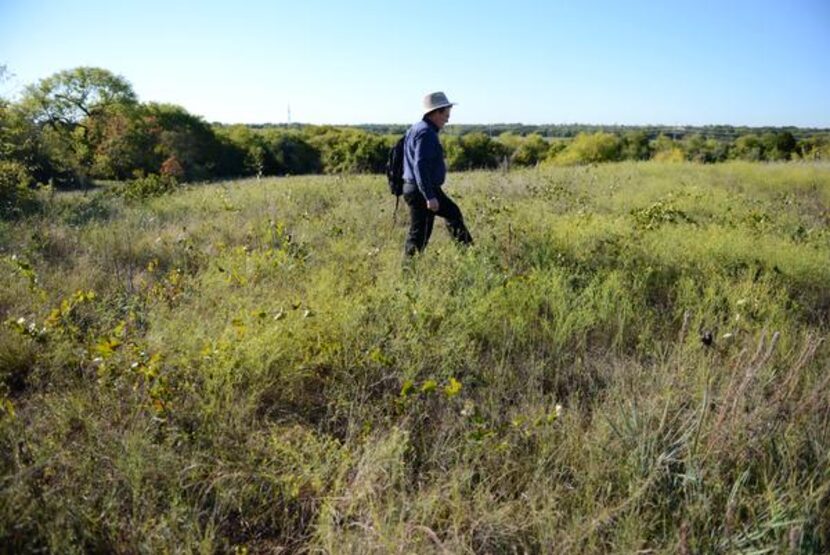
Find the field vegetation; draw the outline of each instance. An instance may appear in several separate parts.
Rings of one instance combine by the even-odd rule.
[[[154,176],[77,192],[17,190],[37,207],[0,222],[0,401],[0,545],[9,552],[403,552],[500,553],[533,552],[829,552],[830,545],[830,167],[823,163],[727,163],[711,165],[651,161],[452,173],[447,187],[464,211],[476,245],[460,250],[438,229],[427,252],[406,263],[401,257],[407,217],[397,214],[380,175],[303,176],[241,180],[202,185],[177,185],[174,178]],[[602,137],[599,145],[578,143],[584,153],[601,152],[620,139]]]

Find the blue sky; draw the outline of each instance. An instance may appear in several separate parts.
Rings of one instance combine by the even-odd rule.
[[[0,93],[11,98],[25,86],[62,69],[86,65],[103,67],[129,79],[141,100],[176,103],[212,122],[286,122],[289,103],[293,121],[316,123],[407,123],[419,118],[420,97],[433,90],[444,90],[458,105],[451,114],[453,123],[543,123],[788,125],[830,127],[830,0],[572,1],[352,1],[336,2],[329,0],[259,1],[0,0],[0,60],[15,76],[0,86]]]

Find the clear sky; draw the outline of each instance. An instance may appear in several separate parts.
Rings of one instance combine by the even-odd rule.
[[[830,0],[599,0],[403,1],[391,0],[202,1],[150,0],[0,0],[0,60],[15,77],[0,86],[0,94],[13,97],[27,85],[61,70],[84,65],[104,67],[128,79],[141,100],[176,103],[210,121],[254,123],[286,121],[290,104],[292,121],[312,123],[408,123],[418,118],[422,95],[440,89],[459,105],[453,110],[451,123],[539,123],[788,125],[830,127]]]

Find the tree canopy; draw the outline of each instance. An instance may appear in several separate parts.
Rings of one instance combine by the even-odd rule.
[[[85,120],[99,115],[114,105],[137,104],[137,98],[129,82],[105,69],[90,67],[81,67],[62,71],[26,88],[22,105],[31,112],[33,118],[36,122],[67,126],[82,126]]]

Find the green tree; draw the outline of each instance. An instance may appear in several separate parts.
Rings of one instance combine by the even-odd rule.
[[[761,143],[763,147],[763,153],[764,159],[772,161],[780,161],[789,160],[796,149],[796,140],[792,133],[788,131],[782,132],[771,132],[763,134],[761,138]]]
[[[226,176],[226,177],[243,175],[244,171],[245,157],[245,153],[243,149],[230,138],[224,128],[219,128],[214,131],[218,145],[214,171],[217,176]]]
[[[381,173],[384,169],[388,151],[388,143],[383,137],[354,129],[340,129],[332,127],[321,127],[310,132],[308,143],[319,150],[322,168],[325,173]]]
[[[830,135],[817,135],[805,138],[797,142],[796,152],[799,157],[804,160],[830,160]]]
[[[99,124],[99,120],[118,107],[137,105],[137,98],[130,85],[125,79],[101,68],[80,67],[59,72],[26,88],[20,105],[32,122],[44,131],[42,143],[58,173],[72,173],[77,180],[84,181],[91,172],[96,152],[95,134],[90,132],[91,128]]]
[[[683,140],[681,144],[686,159],[694,162],[705,163],[713,163],[722,161],[726,159],[729,146],[712,138],[707,139],[700,134],[693,134]]]
[[[683,162],[685,158],[684,153],[676,141],[666,135],[661,133],[655,140],[650,143],[650,148],[652,152],[652,159],[656,161],[665,162]]]
[[[36,204],[34,195],[30,188],[33,183],[32,169],[36,164],[37,143],[33,128],[23,116],[5,99],[0,96],[0,218],[6,219],[30,211]],[[7,79],[8,71],[5,65],[0,65],[0,84]]]
[[[5,219],[13,218],[30,211],[37,205],[36,200],[30,187],[32,183],[32,178],[26,167],[19,162],[10,160],[0,160],[0,218]]]
[[[72,128],[84,126],[84,121],[101,113],[111,106],[118,104],[137,104],[137,98],[130,85],[123,77],[117,76],[104,69],[91,67],[81,67],[59,72],[25,89],[23,103],[30,111],[36,122]]]
[[[735,141],[731,152],[732,158],[750,161],[759,161],[763,159],[764,151],[764,147],[759,137],[754,134],[748,134],[738,137]]]
[[[154,151],[156,140],[148,120],[146,107],[139,105],[123,105],[118,104],[109,107],[98,116],[88,122],[88,131],[92,152],[91,177],[105,179],[125,179],[133,177],[137,173],[151,173],[157,170],[157,161],[158,157]]]
[[[230,141],[238,147],[243,154],[242,163],[242,175],[272,175],[277,173],[277,165],[272,153],[268,148],[266,140],[262,134],[244,125],[234,125],[221,131]]]
[[[541,162],[546,158],[550,148],[549,144],[540,134],[534,133],[525,137],[512,154],[511,158],[511,162],[519,166],[533,166]]]
[[[518,149],[525,140],[523,136],[511,131],[501,133],[496,140],[507,147],[511,155]]]
[[[0,159],[12,160],[20,163],[30,171],[34,171],[38,165],[38,153],[39,145],[37,129],[16,106],[0,97]]]
[[[320,152],[309,143],[300,133],[293,131],[266,130],[263,134],[268,148],[274,158],[277,168],[276,172],[281,175],[288,174],[294,175],[314,173],[318,173],[322,171]]]
[[[206,179],[216,175],[217,160],[221,152],[222,146],[212,129],[202,118],[189,113],[183,108],[175,105],[150,103],[147,107],[146,117],[155,141],[154,152],[153,171],[157,172],[163,162],[172,156],[182,164],[186,180]]]
[[[584,164],[615,161],[619,159],[621,142],[617,136],[610,133],[598,132],[593,134],[579,133],[563,152],[556,157],[556,163],[566,165]]]
[[[447,158],[448,168],[452,171],[493,168],[498,167],[509,153],[509,147],[500,142],[492,140],[489,136],[482,132],[473,132],[460,137],[447,136],[444,140],[445,154]]]
[[[621,139],[620,152],[620,158],[624,160],[647,160],[651,158],[652,152],[648,135],[645,131],[629,131],[624,134]]]

